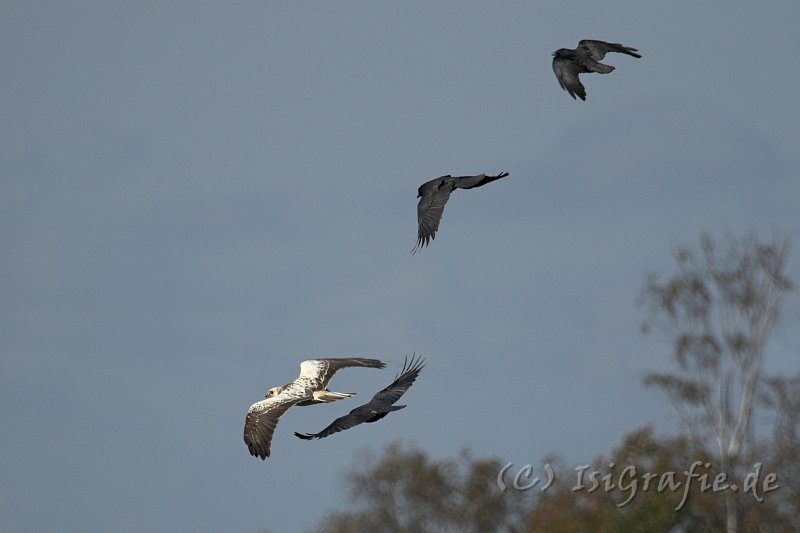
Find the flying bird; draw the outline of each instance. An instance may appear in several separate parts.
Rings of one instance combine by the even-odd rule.
[[[454,177],[448,174],[431,180],[419,186],[417,198],[420,198],[417,208],[418,220],[418,236],[416,244],[412,250],[412,254],[417,252],[435,238],[443,212],[444,207],[448,200],[452,191],[457,188],[469,189],[481,186],[509,175],[508,171],[491,177],[483,174],[473,176],[466,176]]]
[[[270,455],[270,446],[274,431],[280,417],[293,405],[312,405],[318,403],[326,403],[353,396],[356,393],[341,393],[328,390],[327,386],[334,373],[341,368],[352,367],[385,368],[385,363],[375,359],[353,358],[330,358],[303,361],[300,366],[300,376],[292,382],[285,385],[269,389],[264,399],[251,405],[247,413],[244,428],[244,440],[252,456],[259,457],[263,460]]]
[[[320,439],[363,423],[370,423],[375,422],[383,418],[391,412],[405,408],[405,405],[393,405],[411,386],[417,378],[424,365],[424,359],[412,357],[410,362],[406,357],[403,368],[391,384],[374,395],[368,403],[355,408],[348,414],[337,419],[324,429],[316,434],[294,432],[297,437],[303,439]]]
[[[586,101],[586,91],[579,79],[579,74],[595,72],[605,74],[612,72],[616,67],[600,63],[607,52],[616,52],[626,54],[638,58],[642,57],[635,48],[627,47],[617,43],[610,43],[602,41],[585,39],[580,41],[577,49],[570,49],[562,48],[553,53],[552,68],[561,87],[565,90],[575,99],[576,95],[582,100]]]

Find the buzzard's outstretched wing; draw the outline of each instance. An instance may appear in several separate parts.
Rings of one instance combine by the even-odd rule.
[[[328,358],[326,359],[316,359],[303,361],[300,366],[300,377],[308,377],[320,380],[324,389],[328,384],[335,372],[342,368],[353,367],[384,368],[386,364],[377,359],[355,358]]]
[[[279,394],[253,404],[249,409],[246,417],[244,429],[244,440],[248,447],[250,454],[265,460],[270,454],[270,447],[274,431],[280,417],[291,407],[307,397],[303,388],[299,386],[286,388]]]

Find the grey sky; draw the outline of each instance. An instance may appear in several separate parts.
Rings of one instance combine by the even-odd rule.
[[[622,434],[652,420],[664,432],[677,423],[663,395],[639,387],[643,371],[667,368],[667,339],[637,331],[644,312],[633,305],[647,271],[670,273],[674,246],[695,243],[700,233],[793,231],[790,274],[799,283],[800,109],[795,100],[800,74],[785,54],[795,49],[800,3],[786,2],[557,2],[336,2],[205,3],[201,2],[6,2],[0,10],[0,298],[0,529],[11,531],[300,531],[346,500],[342,475],[363,445],[377,451],[393,439],[406,438],[441,458],[468,445],[476,455],[534,464],[553,450],[577,466],[610,449]],[[387,370],[353,369],[336,375],[334,390],[360,392],[352,401],[289,411],[279,424],[267,463],[251,458],[241,437],[245,411],[265,390],[295,378],[302,359],[316,356],[378,357],[389,364]],[[317,431],[388,384],[411,352],[422,352],[429,363],[393,417],[319,441],[300,442],[292,431]],[[560,89],[550,67],[552,51],[594,37],[639,48],[644,58],[609,57],[612,75],[583,75],[589,101],[576,102]],[[485,188],[453,193],[434,243],[415,257],[409,254],[416,237],[416,187],[437,175],[505,171],[512,175]],[[766,356],[770,373],[798,370],[800,301],[790,298]]]

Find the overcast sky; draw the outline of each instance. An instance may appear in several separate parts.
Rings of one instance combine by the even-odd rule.
[[[0,10],[0,435],[0,530],[14,531],[303,531],[348,501],[344,476],[358,452],[402,439],[442,458],[468,446],[476,456],[534,464],[553,451],[575,466],[611,450],[623,434],[652,421],[661,433],[675,430],[678,419],[662,394],[640,387],[645,371],[669,369],[668,338],[638,332],[645,313],[634,304],[647,272],[671,273],[676,246],[696,243],[700,234],[789,232],[793,240],[788,273],[800,284],[800,105],[800,72],[794,59],[800,15],[799,2],[634,2],[4,2]],[[241,436],[246,409],[268,389],[295,379],[302,359],[326,356],[378,357],[388,364],[386,370],[350,369],[337,374],[331,388],[360,394],[352,400],[289,411],[278,425],[267,462],[250,457]],[[299,441],[293,431],[317,432],[388,384],[412,352],[422,353],[429,363],[403,401],[408,409],[320,441]],[[640,49],[642,59],[611,53],[612,75],[583,75],[588,101],[575,101],[558,86],[551,69],[551,53],[584,37],[618,42]],[[416,188],[440,175],[505,171],[509,178],[451,196],[435,243],[414,257],[409,253],[416,237]],[[787,302],[768,349],[767,373],[794,373],[800,368],[800,299],[795,292]]]

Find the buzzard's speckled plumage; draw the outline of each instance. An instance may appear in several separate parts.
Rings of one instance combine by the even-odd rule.
[[[355,393],[340,393],[327,390],[328,383],[336,371],[342,368],[353,367],[384,368],[386,364],[376,359],[350,358],[329,358],[303,361],[300,366],[300,376],[292,382],[279,387],[273,387],[268,391],[265,399],[251,405],[247,414],[244,429],[244,440],[248,447],[250,454],[263,460],[270,455],[270,446],[274,431],[280,417],[293,405],[311,405],[317,403],[327,403],[352,396]]]

